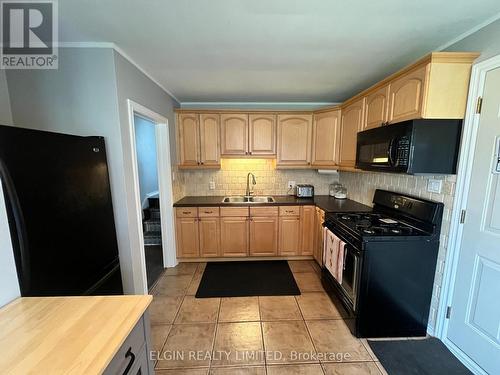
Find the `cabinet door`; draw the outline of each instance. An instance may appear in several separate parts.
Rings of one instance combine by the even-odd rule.
[[[300,241],[300,217],[296,216],[284,216],[279,218],[279,255],[288,256],[299,255],[301,246]]]
[[[251,114],[249,117],[249,155],[268,156],[276,155],[276,116],[267,114]]]
[[[220,119],[218,114],[200,114],[200,164],[206,166],[220,166]]]
[[[363,114],[364,98],[342,108],[341,123],[341,134],[340,157],[340,165],[342,166],[353,167],[355,164],[356,156],[357,134],[362,128]]]
[[[317,263],[322,267],[323,249],[323,226],[322,226],[324,219],[324,211],[316,207],[315,216],[315,243],[314,248],[315,248],[313,256]]]
[[[314,249],[314,238],[316,233],[315,228],[315,206],[302,206],[301,209],[300,223],[301,227],[301,255],[313,255]]]
[[[248,239],[249,234],[248,231],[249,221],[248,217],[221,217],[221,249],[223,257],[244,257],[248,255]]]
[[[391,82],[390,89],[389,122],[393,123],[422,117],[423,98],[428,65],[422,67],[410,72]]]
[[[250,235],[249,248],[251,256],[277,256],[278,240],[278,216],[273,217],[252,217],[250,220]]]
[[[220,219],[217,217],[204,217],[199,219],[199,243],[200,253],[202,257],[215,257],[220,256]]]
[[[199,114],[180,113],[178,117],[178,133],[179,159],[179,165],[188,167],[193,166],[199,166]]]
[[[339,146],[340,132],[340,110],[327,112],[314,115],[313,128],[312,159],[312,165],[320,167],[336,166],[338,162]]]
[[[221,114],[221,153],[223,156],[246,155],[248,154],[248,114]]]
[[[277,165],[286,166],[306,166],[310,165],[311,138],[312,136],[312,115],[305,115],[296,114],[292,115],[278,115],[278,138]]]
[[[389,105],[389,84],[380,88],[366,96],[365,111],[363,130],[374,128],[378,127],[383,125],[383,123],[387,122]]]
[[[199,243],[198,220],[197,218],[189,217],[176,217],[176,230],[177,252],[178,257],[184,258],[193,257],[199,257]]]

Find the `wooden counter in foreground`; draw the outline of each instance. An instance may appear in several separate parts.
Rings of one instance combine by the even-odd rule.
[[[112,368],[119,368],[129,365],[131,357],[123,358],[115,358],[132,331],[141,331],[133,328],[141,324],[143,343],[147,342],[148,328],[144,323],[143,316],[152,300],[152,296],[96,296],[74,297],[40,297],[18,298],[0,309],[0,374],[100,374]],[[141,349],[146,350],[146,345],[141,343]],[[136,352],[134,358],[140,354]]]

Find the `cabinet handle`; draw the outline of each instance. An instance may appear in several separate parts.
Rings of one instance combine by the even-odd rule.
[[[252,153],[250,150],[249,154],[251,155]]]
[[[128,364],[123,373],[123,375],[127,375],[135,361],[135,355],[132,351],[131,347],[130,346],[125,355],[125,358],[129,358],[130,356],[130,360]]]
[[[200,162],[201,165],[205,164],[203,163],[205,162]]]
[[[213,211],[204,211],[205,214],[209,214],[213,213]]]
[[[191,214],[191,212],[189,211],[183,211],[182,213],[186,215]]]

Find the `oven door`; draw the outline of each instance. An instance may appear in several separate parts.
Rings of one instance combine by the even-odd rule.
[[[342,282],[340,285],[342,289],[351,302],[354,311],[356,311],[358,286],[358,281],[360,270],[360,260],[359,253],[350,244],[346,244],[344,250],[344,262],[343,267]]]

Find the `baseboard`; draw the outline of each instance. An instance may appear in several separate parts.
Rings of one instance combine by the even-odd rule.
[[[201,257],[197,258],[177,258],[179,263],[200,262],[228,261],[244,261],[267,260],[313,260],[313,256],[290,256],[286,257],[243,257],[239,258],[231,257],[232,258],[226,257],[215,257],[205,258]]]

